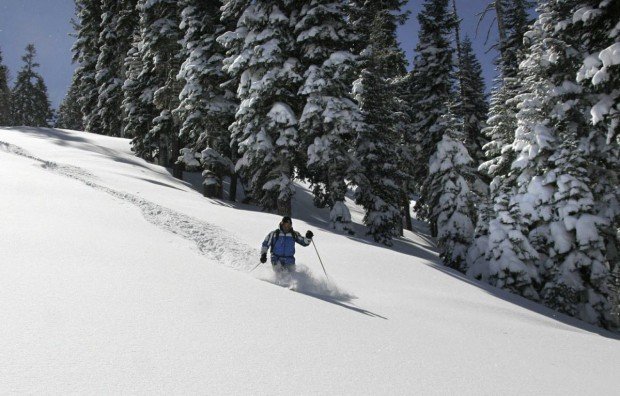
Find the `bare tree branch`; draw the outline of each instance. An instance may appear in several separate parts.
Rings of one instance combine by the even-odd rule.
[[[497,20],[497,17],[494,17],[492,23],[491,23],[487,32],[486,38],[484,43],[485,47],[488,43],[489,38],[494,24]]]
[[[479,17],[476,28],[476,33],[475,38],[477,38],[480,25],[486,16],[488,12],[495,9],[495,2],[493,1],[487,5],[483,11],[477,14]]]

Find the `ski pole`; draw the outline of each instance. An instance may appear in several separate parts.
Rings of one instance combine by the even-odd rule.
[[[259,264],[258,264],[251,270],[248,272],[252,272],[262,264],[264,263],[259,262]]]
[[[322,267],[327,279],[329,280],[329,278],[327,274],[324,266],[320,256],[313,239],[311,240],[314,248],[316,252]]]

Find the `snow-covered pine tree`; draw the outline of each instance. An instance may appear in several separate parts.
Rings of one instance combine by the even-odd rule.
[[[156,147],[156,157],[160,165],[173,167],[173,174],[177,177],[182,177],[182,170],[177,160],[181,147],[178,133],[180,126],[179,119],[171,112],[179,106],[179,95],[183,86],[177,78],[181,63],[180,55],[181,49],[180,42],[181,38],[180,23],[180,9],[176,0],[139,0],[138,7],[140,12],[141,54],[143,65],[151,66],[147,73],[144,69],[139,78],[146,78],[146,88],[144,94],[149,96],[145,101],[152,102],[156,109],[158,114],[152,121],[151,127],[144,139],[143,145]]]
[[[510,182],[505,180],[515,157],[511,147],[517,126],[516,115],[518,102],[517,98],[521,89],[521,82],[517,75],[519,63],[524,59],[525,49],[523,43],[523,36],[532,21],[529,13],[533,2],[524,0],[496,0],[491,3],[495,9],[500,40],[496,46],[500,53],[497,62],[499,66],[500,75],[497,79],[492,94],[488,118],[483,132],[488,142],[483,147],[485,161],[479,167],[479,172],[491,180],[489,196],[482,196],[478,206],[478,217],[475,240],[470,253],[470,266],[469,275],[484,280],[488,280],[489,264],[485,259],[485,255],[496,263],[503,251],[514,250],[526,263],[531,255],[527,253],[528,248],[522,242],[522,235],[514,238],[516,245],[512,250],[498,237],[493,238],[494,243],[500,243],[503,247],[488,245],[489,239],[488,230],[495,211],[502,211],[502,215],[494,219],[494,229],[499,230],[500,234],[507,232],[513,226],[520,229],[517,225],[518,219],[514,222],[510,220],[510,209],[508,203],[511,195]],[[513,214],[518,215],[518,210],[512,209]],[[514,231],[517,235],[521,231]],[[514,252],[507,256],[512,256]]]
[[[2,62],[2,53],[0,50],[0,126],[4,126],[11,125],[11,121],[10,117],[11,113],[11,106],[10,101],[11,91],[8,84],[9,77],[9,73],[8,69]]]
[[[74,21],[74,27],[76,31],[76,40],[72,48],[73,54],[73,61],[78,64],[73,76],[73,82],[78,88],[81,111],[84,118],[83,123],[86,131],[100,133],[102,132],[96,127],[97,123],[92,119],[98,98],[98,88],[95,81],[96,65],[99,54],[99,48],[98,44],[101,26],[101,9],[99,0],[75,0],[77,21]]]
[[[467,149],[477,167],[485,157],[482,148],[487,141],[481,131],[485,126],[488,115],[489,107],[486,97],[484,80],[482,74],[482,68],[474,53],[471,40],[466,36],[461,45],[462,53],[459,68],[459,83],[462,84],[460,102],[455,114],[463,120]]]
[[[402,11],[408,0],[345,0],[346,10],[351,27],[356,37],[353,53],[360,53],[371,44],[370,36],[372,32],[370,28],[373,24],[376,18],[378,13],[387,13],[384,17],[385,31],[395,31],[398,26],[404,24],[409,16],[409,12]],[[383,61],[387,70],[383,70],[388,74],[400,75],[405,73],[406,61],[402,52],[394,51],[392,53],[391,62],[387,62],[387,58]],[[398,47],[398,42],[394,34],[393,41],[390,45],[394,49]]]
[[[98,88],[98,99],[92,114],[91,125],[97,125],[94,129],[104,134],[114,136],[121,136],[123,127],[123,112],[119,111],[123,97],[122,87],[124,80],[123,66],[125,57],[131,44],[131,40],[137,28],[138,16],[136,8],[136,0],[120,2],[113,0],[101,0],[101,23],[98,43],[99,53],[95,70],[95,83]]]
[[[57,118],[54,127],[59,128],[83,131],[83,119],[78,99],[79,95],[78,86],[71,84],[67,93],[60,105],[57,114]]]
[[[413,144],[414,140],[412,125],[413,114],[411,112],[411,106],[409,101],[411,78],[410,73],[395,78],[391,84],[395,106],[393,109],[393,120],[400,139],[397,149],[397,153],[399,161],[398,167],[401,171],[401,211],[403,215],[404,228],[413,232],[413,225],[411,211],[411,203],[416,191],[416,185],[413,175],[417,164],[414,155],[414,148]]]
[[[491,183],[490,189],[495,192],[492,203],[492,210],[493,216],[488,216],[490,220],[488,228],[488,244],[484,261],[476,263],[477,267],[471,266],[467,274],[487,282],[494,286],[505,289],[533,300],[539,300],[538,290],[541,283],[537,265],[539,261],[538,252],[532,247],[527,238],[527,228],[522,221],[523,212],[513,198],[514,192],[514,175],[503,179],[496,178]]]
[[[610,321],[611,306],[609,284],[609,269],[605,256],[605,246],[601,228],[606,225],[605,218],[596,215],[594,197],[590,187],[593,183],[588,176],[586,156],[582,148],[579,148],[574,136],[563,136],[558,149],[550,158],[553,169],[547,177],[549,181],[553,181],[556,188],[553,199],[554,211],[554,218],[550,225],[551,236],[553,243],[550,249],[550,258],[546,265],[546,282],[541,294],[545,305],[557,310],[598,325],[607,325]]]
[[[502,2],[502,11],[501,16],[503,20],[502,22],[505,32],[505,41],[500,43],[499,50],[501,54],[499,61],[500,69],[504,77],[516,77],[519,64],[523,60],[525,49],[523,43],[523,38],[530,26],[534,21],[530,12],[534,7],[536,2],[531,0],[497,0]]]
[[[620,3],[612,1],[601,1],[583,0],[573,9],[574,37],[580,39],[584,46],[584,58],[576,79],[583,88],[587,103],[586,114],[592,125],[588,138],[589,146],[588,173],[590,180],[597,181],[591,185],[595,202],[594,206],[597,214],[605,219],[607,223],[601,227],[611,274],[609,281],[613,307],[611,321],[616,328],[620,328],[620,191],[620,118],[620,27],[617,22],[620,11]]]
[[[47,88],[41,75],[34,70],[40,65],[35,62],[36,50],[33,44],[28,44],[26,48],[26,53],[22,58],[25,64],[18,74],[11,95],[11,118],[14,125],[20,125],[38,127],[48,127],[52,120],[53,114],[47,92]]]
[[[404,74],[406,61],[396,39],[396,28],[403,19],[401,11],[402,1],[384,1],[382,2],[364,2],[352,15],[358,17],[353,22],[353,26],[361,29],[362,21],[370,19],[371,23],[365,27],[368,32],[366,46],[361,52],[360,57],[362,70],[360,76],[354,83],[354,94],[363,115],[363,122],[358,129],[355,141],[355,159],[360,164],[359,169],[351,178],[356,187],[356,202],[365,208],[364,222],[375,241],[392,246],[392,239],[400,235],[402,228],[401,204],[403,203],[402,190],[408,178],[407,169],[401,169],[402,126],[400,113],[393,111],[399,108],[398,98],[394,89]],[[365,36],[358,30],[360,37]]]
[[[414,179],[419,191],[421,186],[428,176],[428,165],[431,158],[443,136],[445,123],[440,122],[441,117],[450,112],[449,105],[454,94],[453,51],[451,44],[451,37],[456,21],[454,14],[449,11],[449,0],[426,0],[423,6],[423,10],[418,14],[418,20],[420,25],[419,40],[415,50],[414,65],[411,75],[410,100],[412,119],[412,128],[414,148],[414,157],[418,165],[415,169]],[[416,205],[416,209],[422,218],[429,218],[428,197],[422,195]],[[437,230],[433,229],[431,234],[436,235]]]
[[[471,41],[467,35],[461,42],[460,19],[457,12],[456,0],[452,0],[452,6],[455,19],[454,29],[455,33],[455,40],[457,55],[459,95],[459,101],[456,110],[457,117],[463,119],[465,128],[467,141],[466,146],[475,163],[480,165],[484,155],[481,147],[487,142],[481,132],[484,123],[488,115],[488,104],[486,100],[485,87],[484,81],[482,75],[482,68],[474,53]]]
[[[491,101],[491,106],[487,123],[488,127],[484,129],[484,133],[489,141],[483,148],[487,160],[479,169],[491,178],[506,174],[508,170],[507,166],[511,163],[514,156],[507,147],[514,139],[514,132],[516,128],[516,106],[518,101],[513,99],[519,94],[521,83],[517,77],[518,66],[524,58],[526,49],[523,44],[523,36],[533,21],[529,15],[533,2],[528,0],[496,0],[502,11],[497,13],[498,25],[502,32],[503,39],[498,44],[500,55],[497,61],[501,75],[496,82]]]
[[[452,61],[453,51],[450,42],[450,38],[455,21],[454,16],[448,9],[448,0],[426,0],[421,11],[418,16],[420,27],[419,40],[415,50],[414,64],[411,73],[411,104],[414,117],[412,126],[415,138],[415,155],[419,165],[414,176],[419,186],[427,177],[429,160],[436,147],[437,143],[442,139],[442,131],[434,127],[442,116],[449,113],[448,105],[452,99],[454,83],[453,65]]]
[[[142,42],[140,33],[136,33],[133,38],[131,46],[124,61],[125,77],[124,83],[122,88],[123,92],[123,97],[122,108],[125,115],[124,120],[123,137],[132,138],[131,144],[132,150],[136,155],[148,161],[153,161],[153,154],[156,148],[150,142],[146,141],[146,137],[151,127],[151,122],[157,112],[152,102],[152,90],[149,89],[149,80],[152,68],[152,62],[148,61],[144,62],[142,58]]]
[[[293,28],[296,24],[297,2],[292,0],[271,0],[242,4],[237,0],[228,0],[223,3],[224,19],[242,9],[235,30],[225,33],[217,39],[228,49],[224,64],[224,70],[239,81],[237,94],[241,102],[235,116],[235,121],[230,127],[234,144],[238,144],[241,157],[235,166],[248,184],[251,197],[266,210],[276,209],[281,214],[291,214],[291,200],[295,190],[293,182],[295,158],[299,143],[298,130],[298,117],[302,103],[298,94],[302,80],[300,63],[297,57],[297,50]]]
[[[441,256],[446,266],[465,272],[467,268],[467,251],[471,243],[474,232],[474,222],[476,213],[474,205],[472,185],[478,178],[477,172],[473,164],[473,160],[464,144],[466,140],[463,121],[457,120],[451,112],[437,120],[436,125],[441,128],[443,132],[442,137],[429,161],[429,174],[422,187],[422,195],[426,196],[429,209],[428,217],[432,226],[436,231]]]
[[[532,41],[528,58],[521,71],[519,77],[525,86],[523,95],[519,95],[520,109],[517,115],[518,126],[514,134],[514,140],[507,149],[502,146],[500,155],[504,158],[508,155],[514,155],[514,161],[506,166],[506,174],[496,175],[491,185],[491,191],[496,218],[492,219],[489,226],[489,241],[487,255],[489,262],[488,276],[491,284],[535,300],[540,298],[540,289],[544,281],[545,274],[541,266],[547,259],[549,226],[552,216],[551,202],[553,195],[553,187],[548,183],[542,170],[547,163],[555,139],[554,131],[544,125],[549,111],[549,101],[544,100],[550,87],[545,85],[545,78],[542,66],[544,33],[540,25],[527,33],[528,39]]]
[[[351,215],[344,203],[347,187],[347,179],[356,172],[357,165],[353,156],[352,144],[363,119],[361,112],[351,93],[351,87],[358,73],[356,56],[350,51],[355,39],[353,31],[348,27],[344,3],[332,0],[313,0],[304,2],[295,30],[304,72],[304,82],[300,92],[306,100],[299,122],[299,130],[303,146],[307,150],[308,158],[302,169],[307,166],[309,179],[313,185],[316,206],[328,205],[330,209],[330,225],[337,230],[353,233],[350,225]]]
[[[460,98],[456,111],[457,116],[463,120],[463,126],[465,134],[465,145],[472,158],[476,168],[485,160],[483,148],[488,141],[483,132],[489,112],[489,106],[486,98],[484,80],[482,76],[482,68],[473,51],[471,40],[466,36],[460,46],[459,69],[458,73],[460,90]],[[475,199],[477,217],[475,235],[468,260],[470,265],[475,267],[480,263],[484,263],[484,257],[488,243],[488,227],[491,214],[488,187],[488,182],[482,173],[477,172],[476,182],[472,187],[476,194],[470,196]]]
[[[215,40],[225,30],[220,20],[221,1],[205,2],[201,0],[182,0],[180,4],[182,17],[180,26],[184,33],[182,44],[183,51],[181,55],[184,60],[177,78],[185,85],[180,94],[180,106],[172,112],[179,117],[181,124],[180,134],[182,140],[188,141],[188,146],[183,149],[183,156],[179,158],[187,167],[202,165],[206,196],[213,190],[216,196],[222,197],[223,176],[231,176],[231,187],[228,199],[235,200],[236,180],[234,176],[234,165],[231,159],[230,134],[228,127],[233,122],[236,109],[235,94],[223,85],[227,79],[222,69],[222,61],[225,49]]]
[[[607,222],[594,211],[594,196],[589,186],[591,182],[583,165],[595,161],[595,157],[590,155],[591,125],[587,122],[583,88],[574,82],[584,56],[583,39],[574,31],[573,14],[580,1],[546,0],[539,7],[540,16],[526,36],[529,47],[528,55],[521,64],[519,73],[523,82],[523,93],[519,98],[518,126],[512,148],[516,156],[503,184],[513,188],[511,200],[519,209],[521,217],[511,219],[523,224],[528,242],[538,253],[538,268],[526,268],[538,271],[541,284],[541,296],[544,303],[558,310],[577,316],[586,321],[600,325],[608,324],[610,307],[608,286],[609,267],[605,260],[605,246],[599,229]],[[499,267],[510,273],[513,278],[526,269],[515,272],[513,262],[500,262]]]

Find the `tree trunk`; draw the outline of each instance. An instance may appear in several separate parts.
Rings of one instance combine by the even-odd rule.
[[[504,60],[503,64],[505,65],[506,63],[505,59],[506,43],[507,42],[506,31],[504,23],[504,14],[502,5],[500,0],[495,0],[494,5],[495,3],[496,16],[498,27],[499,38],[500,44],[500,55]]]
[[[160,137],[159,142],[158,164],[159,165],[164,167],[168,166],[167,159],[168,155],[167,150],[167,146],[164,141],[164,139]]]
[[[173,176],[178,179],[183,180],[183,165],[177,161],[179,155],[180,149],[180,142],[178,136],[175,136],[172,141],[171,149],[170,164],[173,170]]]
[[[277,213],[282,216],[291,216],[292,214],[292,203],[290,198],[286,200],[278,200],[277,203]]]
[[[238,177],[236,172],[235,172],[230,175],[230,179],[229,194],[228,199],[233,202],[236,202],[237,188],[237,183]]]
[[[456,44],[458,65],[459,71],[458,76],[459,82],[459,86],[461,101],[461,105],[463,110],[465,96],[464,91],[463,61],[463,57],[462,52],[460,34],[460,19],[459,21],[456,5],[456,0],[452,0],[453,10],[455,21],[455,38]]]
[[[410,231],[413,231],[412,220],[410,209],[410,203],[406,193],[402,193],[402,203],[404,212],[405,224],[405,228]]]
[[[216,193],[216,197],[221,200],[225,199],[224,198],[223,178],[223,175],[219,172],[217,173],[216,173],[219,183],[217,186]]]
[[[203,197],[204,196],[208,198],[216,198],[216,199],[220,198],[219,194],[219,190],[222,190],[215,184],[206,184],[208,185],[204,185],[203,193]]]

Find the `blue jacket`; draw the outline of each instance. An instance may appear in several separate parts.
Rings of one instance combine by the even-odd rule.
[[[295,260],[294,256],[295,252],[295,242],[303,246],[307,246],[311,243],[311,239],[303,237],[300,233],[293,230],[287,233],[286,233],[280,228],[269,233],[266,237],[262,244],[261,253],[266,253],[271,247],[271,260],[273,264],[279,262],[288,265],[295,265]]]

